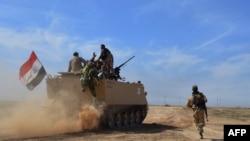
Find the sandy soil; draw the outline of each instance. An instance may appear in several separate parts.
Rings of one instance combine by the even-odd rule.
[[[0,140],[6,140],[13,141],[20,140],[37,141],[35,140],[44,141],[58,141],[56,140],[65,141],[116,141],[120,140],[125,141],[142,141],[140,140],[149,141],[196,141],[200,140],[199,135],[193,123],[192,114],[191,110],[184,107],[174,107],[154,106],[150,106],[149,109],[148,114],[142,125],[136,125],[128,127],[124,127],[120,129],[100,129],[80,131],[75,132],[71,133],[62,133],[53,135],[49,135],[26,137],[17,138],[19,137],[7,136],[9,135],[5,134],[4,129],[0,127]],[[219,117],[215,114],[214,110],[222,110],[224,109],[213,108],[209,108],[208,111],[209,116],[209,120],[204,128],[204,141],[216,141],[223,140],[223,124],[250,124],[250,119],[234,119],[226,117]],[[0,109],[0,119],[2,124],[5,122],[1,119],[1,115],[9,113],[2,106]],[[36,127],[39,128],[39,126]]]

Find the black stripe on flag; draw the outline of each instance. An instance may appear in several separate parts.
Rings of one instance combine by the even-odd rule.
[[[38,73],[36,77],[29,83],[25,86],[30,90],[33,90],[42,80],[45,76],[46,75],[46,71],[45,71],[44,67],[41,67],[41,68]]]

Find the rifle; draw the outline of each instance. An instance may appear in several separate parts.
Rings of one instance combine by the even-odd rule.
[[[120,68],[126,64],[128,62],[134,58],[136,56],[133,56],[126,61],[114,69],[114,78],[115,80],[120,79],[121,79],[120,74]]]
[[[206,104],[205,103],[204,109],[205,111],[205,115],[208,123],[208,116]]]

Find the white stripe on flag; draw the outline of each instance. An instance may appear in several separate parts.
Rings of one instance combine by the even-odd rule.
[[[36,78],[37,74],[38,76],[39,71],[43,66],[41,64],[38,59],[33,63],[33,64],[31,69],[21,78],[21,82],[25,85],[29,83],[35,78]]]

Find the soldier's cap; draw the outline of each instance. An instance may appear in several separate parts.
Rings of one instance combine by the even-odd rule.
[[[197,85],[193,85],[192,88],[193,91],[197,91],[198,90],[198,86]]]
[[[74,56],[78,56],[79,55],[78,52],[74,52],[73,55]]]
[[[103,49],[105,48],[105,45],[103,44],[100,45],[102,50]]]

